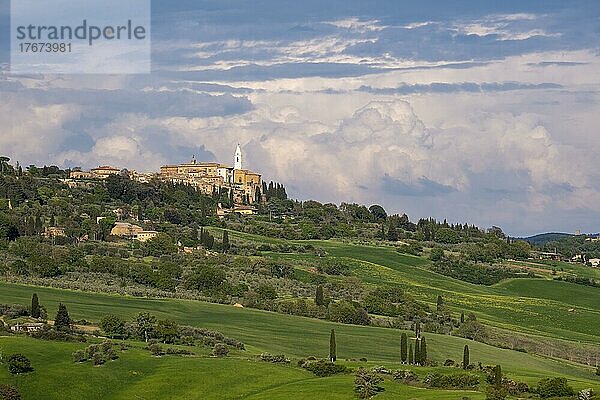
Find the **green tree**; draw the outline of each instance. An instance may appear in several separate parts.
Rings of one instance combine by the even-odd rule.
[[[100,327],[103,332],[110,337],[113,338],[116,336],[122,337],[125,333],[125,322],[119,317],[115,315],[109,314],[102,317],[100,323]]]
[[[421,361],[420,345],[420,341],[417,337],[415,340],[414,358],[414,362],[416,365],[420,365]]]
[[[486,390],[486,400],[503,400],[508,396],[508,392],[502,382],[502,373],[500,365],[496,365],[493,369],[489,378],[489,385]]]
[[[336,345],[335,330],[331,328],[330,337],[329,356],[329,358],[331,362],[335,362],[337,358],[336,353]]]
[[[382,206],[376,204],[369,207],[369,211],[371,214],[373,219],[377,222],[385,221],[386,217],[387,219],[387,214],[385,210]]]
[[[154,334],[156,321],[156,317],[146,312],[141,312],[136,316],[135,321],[135,326],[136,334],[147,342]]]
[[[229,235],[227,230],[224,230],[223,234],[222,245],[222,250],[225,254],[226,253],[228,252],[230,248]]]
[[[179,328],[176,322],[172,320],[166,319],[168,320],[160,320],[156,325],[156,332],[158,337],[165,343],[173,343],[177,338],[179,334]]]
[[[566,378],[558,377],[554,378],[545,378],[539,381],[538,386],[536,392],[541,398],[560,397],[573,396],[574,392],[573,387],[569,386]]]
[[[7,363],[9,372],[14,375],[18,374],[27,373],[33,371],[30,360],[22,354],[14,354],[8,357]]]
[[[54,329],[61,331],[71,331],[71,320],[68,313],[66,306],[60,302],[57,312],[54,323]]]
[[[404,365],[406,363],[407,359],[407,337],[406,333],[402,333],[401,336],[401,347],[400,351],[401,355],[401,361]]]
[[[200,266],[187,278],[186,285],[189,289],[204,290],[210,289],[218,286],[226,280],[226,274],[222,269],[218,267],[207,265]]]
[[[464,346],[463,355],[463,364],[462,362],[463,369],[467,369],[469,367],[470,363],[470,357],[468,344]]]
[[[434,247],[431,251],[429,257],[431,261],[439,261],[443,259],[444,255],[444,251],[442,248],[438,247]]]
[[[436,306],[437,312],[438,315],[442,315],[444,312],[444,301],[442,296],[438,294]]]
[[[425,365],[427,361],[427,346],[425,337],[424,335],[421,339],[420,350],[420,357],[419,355],[420,360],[419,360],[422,365]]]
[[[414,364],[414,360],[413,349],[412,343],[409,344],[408,358],[408,362],[410,365]]]
[[[41,313],[39,301],[37,293],[32,294],[31,307],[31,317],[36,318],[40,318],[40,313]]]
[[[318,306],[322,306],[325,304],[324,297],[323,287],[322,285],[318,285],[315,292],[315,304]]]

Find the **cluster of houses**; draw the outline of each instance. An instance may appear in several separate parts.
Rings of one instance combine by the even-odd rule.
[[[65,183],[72,187],[89,185],[90,181],[106,179],[112,175],[126,174],[130,179],[143,183],[147,183],[154,179],[192,186],[201,193],[208,194],[227,192],[233,203],[237,206],[242,206],[237,211],[241,214],[249,214],[251,209],[248,204],[264,200],[264,196],[261,192],[262,182],[260,174],[243,168],[242,161],[242,152],[239,143],[234,154],[234,167],[216,162],[199,162],[194,157],[187,163],[172,165],[163,165],[158,173],[139,173],[133,170],[120,169],[112,166],[99,166],[88,171],[84,171],[78,168],[74,169]],[[224,215],[228,211],[223,211]]]

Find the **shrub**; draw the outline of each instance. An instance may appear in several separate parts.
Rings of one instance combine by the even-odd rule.
[[[290,360],[286,358],[284,354],[278,355],[273,355],[266,353],[262,353],[260,356],[261,360],[266,362],[277,363],[288,363],[291,361]]]
[[[5,400],[21,400],[21,397],[18,391],[14,386],[6,384],[0,384],[0,399]]]
[[[344,373],[348,371],[348,368],[342,365],[333,363],[329,361],[323,360],[317,360],[315,361],[306,361],[301,367],[308,370],[314,374],[319,377],[326,377],[341,373]]]
[[[27,357],[21,354],[14,354],[9,357],[7,362],[8,366],[8,369],[11,374],[16,374],[27,373],[33,371],[30,361]]]
[[[176,348],[168,347],[166,351],[166,354],[171,355],[194,355],[194,353],[186,349],[180,349]]]
[[[558,377],[556,378],[545,378],[539,381],[538,386],[536,392],[540,397],[544,398],[557,397],[570,396],[574,395],[574,391],[572,387],[568,385],[567,378]]]
[[[454,360],[450,359],[446,359],[443,365],[446,366],[456,366],[456,362]]]
[[[92,344],[85,349],[85,357],[88,359],[92,359],[94,355],[95,354],[101,351],[100,348],[100,346],[96,344]]]
[[[377,366],[372,369],[373,372],[380,374],[392,375],[393,372],[389,370],[383,366]]]
[[[79,363],[87,361],[86,353],[85,350],[78,350],[72,353],[72,357],[74,362]]]
[[[86,342],[87,340],[85,336],[57,330],[53,329],[46,325],[43,329],[30,333],[31,337],[42,340],[47,340],[69,342]]]
[[[228,346],[222,343],[216,343],[211,353],[212,356],[217,357],[224,357],[228,355],[229,351],[229,350]]]
[[[111,360],[115,360],[119,358],[118,354],[117,353],[113,348],[108,348],[110,349],[105,350],[103,354],[105,355],[105,357]]]
[[[156,356],[160,356],[164,354],[163,348],[157,343],[152,343],[148,345],[148,349],[149,349],[152,355]]]
[[[370,398],[381,392],[385,389],[380,385],[384,379],[377,374],[377,373],[360,368],[356,373],[354,382],[355,386],[355,391],[358,397],[362,399],[366,399]]]
[[[418,382],[419,378],[417,374],[412,371],[408,370],[398,370],[393,373],[394,380],[397,380],[402,381],[406,383],[413,382]]]
[[[99,352],[95,352],[97,353],[94,353],[91,359],[93,365],[98,366],[104,364],[106,361],[106,359],[103,353]]]

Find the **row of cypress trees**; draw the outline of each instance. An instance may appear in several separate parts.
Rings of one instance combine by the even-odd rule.
[[[408,338],[405,332],[401,334],[400,354],[402,363],[405,363],[419,365],[425,365],[427,358],[427,344],[426,340],[424,336],[420,338],[415,338],[415,342],[414,349],[412,343],[408,345]]]

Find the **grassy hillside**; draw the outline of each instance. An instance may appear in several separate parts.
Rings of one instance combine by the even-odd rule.
[[[0,338],[0,346],[5,353],[24,352],[31,360],[36,371],[16,378],[10,377],[4,368],[0,369],[0,382],[10,382],[18,387],[24,399],[46,400],[71,399],[102,400],[133,399],[162,399],[167,400],[190,399],[250,399],[254,400],[303,398],[353,399],[352,375],[347,375],[324,378],[316,378],[313,374],[292,365],[275,365],[261,362],[237,352],[226,358],[215,359],[201,353],[196,357],[181,357],[173,356],[153,357],[139,345],[120,354],[120,359],[95,368],[89,363],[78,364],[71,361],[70,353],[86,345],[68,343],[46,342],[25,338]],[[474,400],[484,399],[483,394],[478,392],[434,390],[410,387],[388,381],[384,384],[386,391],[377,397],[384,400],[407,396],[416,400],[440,399],[449,400],[459,400],[465,395]]]
[[[338,358],[343,359],[366,357],[370,362],[398,368],[399,330],[337,324],[324,321],[283,315],[262,311],[236,308],[231,306],[212,304],[195,301],[144,299],[6,284],[0,284],[0,303],[27,303],[33,292],[38,293],[41,302],[46,305],[52,316],[59,302],[66,303],[73,319],[84,318],[97,321],[104,314],[115,313],[128,318],[141,311],[149,311],[161,318],[175,318],[179,323],[215,329],[245,342],[248,350],[245,354],[255,354],[260,352],[283,353],[290,357],[299,358],[311,355],[326,356],[328,349],[329,330],[335,327],[338,344]],[[568,376],[574,386],[581,387],[593,386],[600,388],[600,380],[592,374],[591,369],[565,362],[498,348],[450,336],[427,334],[429,354],[434,360],[443,361],[448,358],[461,360],[463,345],[469,344],[471,351],[471,363],[500,364],[509,376],[533,384],[543,376]],[[14,339],[1,339],[2,346],[9,342]],[[28,354],[28,346],[20,349]],[[245,367],[239,366],[243,373]]]
[[[437,274],[427,268],[429,261],[424,258],[399,253],[391,246],[373,246],[349,244],[333,241],[312,241],[299,243],[309,243],[326,251],[329,258],[337,258],[351,266],[353,275],[368,283],[401,285],[419,300],[434,305],[438,295],[442,295],[447,305],[455,312],[474,312],[481,320],[498,327],[558,338],[593,343],[600,343],[600,309],[591,305],[600,303],[600,289],[568,283],[539,279],[519,279],[517,284],[510,290],[506,290],[503,283],[489,287],[465,282]],[[277,254],[273,256],[291,259],[319,260],[318,255],[308,254]],[[536,292],[529,289],[542,285],[555,293],[550,297],[536,296]],[[231,236],[260,243],[263,237],[232,232]],[[539,269],[549,268],[543,264],[527,263]],[[578,308],[577,314],[568,311],[573,308]],[[586,306],[582,306],[582,297],[586,298]],[[583,266],[579,266],[580,269],[593,269]]]

